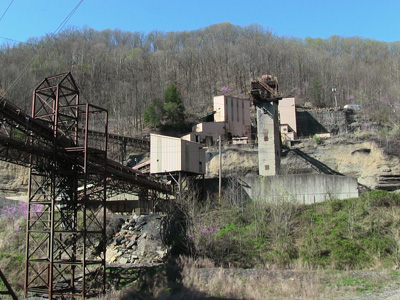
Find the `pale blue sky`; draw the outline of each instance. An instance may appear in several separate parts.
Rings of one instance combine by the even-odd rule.
[[[396,0],[289,0],[262,1],[222,0],[163,0],[84,0],[63,28],[71,27],[79,29],[86,25],[96,30],[111,29],[118,29],[126,31],[149,33],[154,30],[166,32],[173,31],[195,30],[226,21],[236,25],[244,26],[252,24],[258,24],[271,31],[278,36],[304,38],[308,36],[326,38],[332,35],[337,35],[347,37],[356,36],[389,42],[400,41],[400,1]],[[41,37],[56,31],[80,0],[0,0],[0,44],[7,42],[6,38],[24,42],[31,37]]]

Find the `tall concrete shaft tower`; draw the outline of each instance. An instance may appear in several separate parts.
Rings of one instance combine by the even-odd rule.
[[[279,96],[277,78],[270,75],[263,75],[261,79],[252,79],[250,95],[256,108],[257,118],[258,155],[259,159],[259,175],[264,176],[272,176],[280,174],[280,161],[281,143],[279,127],[278,110],[278,102],[283,98]]]

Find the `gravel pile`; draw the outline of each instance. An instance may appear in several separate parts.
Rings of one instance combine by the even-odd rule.
[[[163,217],[156,214],[136,216],[134,216],[126,220],[122,226],[120,231],[115,234],[113,241],[107,248],[107,264],[124,266],[129,265],[141,266],[142,265],[152,265],[161,263],[165,261],[170,249],[168,246],[164,245],[162,235],[162,225]]]

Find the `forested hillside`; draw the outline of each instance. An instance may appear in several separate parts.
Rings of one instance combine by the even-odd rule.
[[[268,73],[279,77],[281,94],[295,96],[302,101],[321,107],[335,105],[332,87],[336,87],[336,97],[339,105],[350,103],[362,104],[372,117],[381,121],[397,122],[396,109],[399,103],[400,42],[389,43],[355,37],[332,36],[325,40],[312,38],[300,39],[278,36],[258,25],[239,27],[226,22],[193,31],[175,32],[164,32],[154,31],[148,34],[115,30],[96,31],[90,28],[77,29],[69,28],[56,35],[30,39],[26,42],[12,45],[2,44],[0,54],[0,93],[25,110],[30,111],[32,91],[43,78],[71,70],[81,91],[81,101],[106,107],[117,122],[119,132],[133,134],[142,130],[145,107],[155,98],[161,98],[169,83],[173,81],[181,92],[186,110],[192,114],[202,114],[211,104],[212,96],[221,93],[246,94],[251,76]]]

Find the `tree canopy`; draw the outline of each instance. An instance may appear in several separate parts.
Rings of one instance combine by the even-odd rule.
[[[145,123],[150,125],[151,128],[159,128],[162,124],[163,114],[164,114],[162,101],[159,99],[153,99],[150,105],[148,105],[144,113],[144,121]]]
[[[183,128],[185,121],[185,110],[181,96],[179,91],[174,83],[170,83],[166,90],[164,94],[164,116],[166,120],[165,122],[166,126],[170,127],[174,129],[179,130]]]
[[[144,122],[149,125],[153,128],[159,128],[163,127],[164,129],[178,131],[182,130],[185,124],[185,109],[183,103],[182,98],[179,91],[174,83],[170,83],[166,89],[164,93],[164,97],[162,101],[158,99],[154,99],[150,105],[146,109],[144,115]]]
[[[30,111],[32,91],[43,78],[71,70],[79,87],[82,101],[105,107],[119,123],[117,127],[120,133],[135,134],[143,129],[146,108],[154,104],[148,99],[161,99],[167,83],[174,82],[179,89],[182,103],[189,114],[202,115],[212,103],[212,97],[220,93],[223,86],[238,95],[247,96],[251,76],[270,74],[278,77],[282,96],[296,96],[298,101],[311,102],[319,106],[333,106],[332,87],[336,87],[336,98],[339,105],[351,103],[361,104],[365,107],[392,107],[391,111],[398,111],[400,95],[400,42],[389,43],[354,37],[333,36],[327,39],[315,38],[300,39],[279,37],[258,25],[242,27],[225,22],[197,30],[180,32],[167,32],[153,31],[148,34],[115,30],[97,31],[87,27],[80,29],[67,29],[54,36],[31,39],[29,43],[3,44],[0,48],[0,90],[6,91],[5,97],[26,111]],[[170,102],[163,108],[169,111],[181,111],[178,103]],[[394,121],[396,116],[389,115]]]

